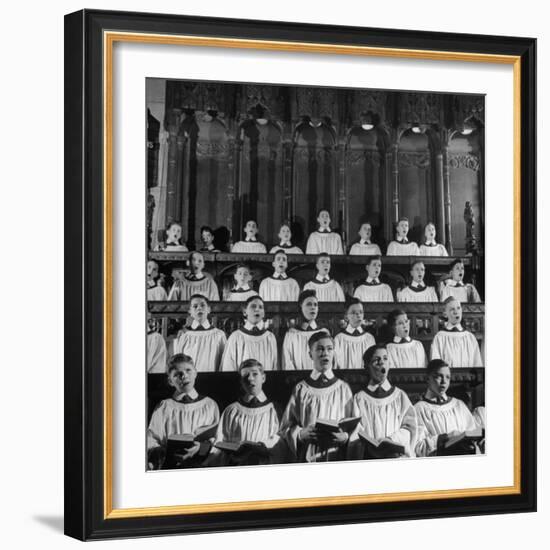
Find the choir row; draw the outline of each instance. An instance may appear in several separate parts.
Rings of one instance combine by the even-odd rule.
[[[216,282],[212,276],[204,271],[204,257],[198,252],[192,252],[188,260],[188,269],[180,268],[172,268],[173,283],[167,293],[161,282],[158,264],[154,261],[149,261],[147,267],[147,300],[152,301],[187,301],[193,294],[201,294],[213,301],[219,301],[220,295]],[[415,259],[410,267],[410,283],[406,286],[396,290],[395,296],[398,302],[434,302],[443,301],[449,297],[454,297],[462,302],[481,302],[480,296],[474,284],[464,282],[465,268],[463,261],[459,259],[454,260],[449,267],[448,276],[440,281],[438,289],[425,283],[426,269],[421,259]],[[257,291],[251,286],[252,276],[250,268],[245,265],[239,265],[234,272],[234,285],[224,297],[225,301],[244,301],[254,295],[259,295],[263,300],[278,302],[298,300],[301,289],[298,281],[287,274],[288,264],[287,252],[279,250],[272,260],[273,275],[262,280]],[[367,260],[366,268],[367,278],[354,289],[353,296],[364,302],[394,302],[394,292],[390,285],[381,281],[382,263],[380,256],[370,256]],[[315,290],[318,300],[322,302],[345,302],[346,296],[340,283],[330,276],[331,266],[331,257],[323,252],[317,257],[315,277],[304,284],[302,290]]]
[[[264,303],[260,297],[252,296],[243,304],[244,326],[233,331],[227,339],[225,332],[213,326],[209,319],[210,309],[208,300],[200,295],[193,296],[189,303],[190,324],[180,332],[173,342],[173,354],[182,353],[191,357],[198,371],[203,372],[236,371],[243,361],[252,358],[261,362],[265,370],[309,370],[313,367],[308,345],[311,336],[318,333],[329,333],[327,329],[318,326],[319,303],[314,290],[306,290],[300,296],[299,304],[303,320],[301,324],[288,330],[282,345],[282,358],[278,358],[278,347],[275,335],[266,327]],[[452,367],[482,367],[483,363],[479,344],[474,334],[462,327],[462,304],[454,298],[448,298],[445,304],[445,315],[447,320],[442,329],[436,333],[431,343],[430,359],[442,359]],[[361,300],[354,298],[346,302],[345,311],[346,328],[334,336],[335,354],[335,368],[354,369],[361,367],[364,352],[375,343],[375,337],[364,328],[364,309]],[[410,322],[404,310],[394,310],[387,320],[393,334],[393,341],[387,345],[390,365],[395,368],[425,368],[427,359],[423,343],[410,337]],[[150,331],[147,338],[147,368],[149,373],[166,372],[168,350],[163,336],[155,330],[156,320],[150,319]]]
[[[408,218],[403,217],[397,222],[395,239],[387,246],[386,255],[391,256],[432,256],[447,257],[448,253],[444,245],[436,242],[436,229],[434,224],[430,222],[424,227],[424,241],[419,244],[408,240],[409,224]],[[331,220],[330,213],[326,210],[321,210],[317,216],[318,228],[308,236],[305,253],[312,254],[328,253],[334,255],[341,255],[345,254],[341,236],[331,229]],[[258,240],[259,226],[255,220],[248,220],[244,227],[244,239],[233,244],[230,250],[233,253],[267,254],[268,249],[266,245]],[[382,255],[379,245],[372,242],[372,227],[370,223],[363,223],[358,232],[359,240],[351,246],[348,253],[352,255]],[[186,246],[182,244],[182,228],[180,223],[172,222],[167,226],[165,242],[157,247],[156,250],[169,252],[188,251]],[[292,243],[292,232],[289,224],[282,224],[278,234],[278,242],[270,250],[271,255],[281,248],[289,254],[304,254],[303,250]],[[204,225],[201,229],[201,251],[210,252],[221,252],[214,243],[214,229]]]
[[[407,394],[387,380],[390,357],[385,345],[371,345],[361,357],[369,378],[366,388],[353,395],[350,386],[335,375],[332,368],[336,343],[329,334],[322,332],[313,335],[308,343],[312,366],[311,374],[295,386],[280,421],[276,408],[262,390],[267,376],[263,364],[255,359],[244,360],[238,367],[242,395],[220,414],[218,406],[213,399],[198,394],[194,387],[197,371],[191,357],[180,353],[171,359],[167,373],[169,385],[175,390],[173,396],[160,402],[152,414],[147,432],[148,463],[150,468],[162,468],[328,461],[334,460],[466,454],[484,452],[485,409],[481,406],[472,414],[464,402],[447,395],[451,379],[451,370],[445,361],[438,359],[430,361],[427,368],[427,389],[421,400],[413,406]]]

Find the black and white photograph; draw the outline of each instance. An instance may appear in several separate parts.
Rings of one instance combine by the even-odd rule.
[[[148,470],[200,468],[484,454],[486,444],[485,407],[484,148],[485,96],[431,91],[363,89],[147,78],[145,130],[147,158],[147,205],[144,264],[147,302],[143,329],[147,331],[146,370],[147,381],[146,462]]]

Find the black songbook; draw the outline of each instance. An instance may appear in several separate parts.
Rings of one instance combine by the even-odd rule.
[[[365,444],[366,455],[370,458],[395,458],[405,454],[405,449],[403,445],[400,445],[390,441],[384,440],[379,441],[367,435],[364,431],[360,431],[358,435]]]
[[[167,441],[167,456],[183,455],[197,442],[201,443],[201,450],[199,454],[206,452],[206,442],[215,436],[217,428],[217,424],[210,425],[199,427],[194,433],[174,434],[169,437]]]
[[[259,454],[266,454],[267,450],[264,445],[251,441],[245,440],[243,441],[232,442],[226,441],[220,441],[215,443],[214,446],[219,449],[228,453],[240,454],[249,452]]]
[[[475,454],[475,444],[482,440],[484,437],[484,431],[480,428],[476,428],[476,429],[464,432],[452,437],[449,437],[445,442],[438,454],[448,455],[459,454]]]
[[[328,419],[318,419],[315,424],[316,430],[327,433],[336,433],[342,431],[347,433],[351,433],[360,422],[360,417],[348,417],[342,419],[338,421]]]

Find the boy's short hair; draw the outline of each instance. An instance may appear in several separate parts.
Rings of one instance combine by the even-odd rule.
[[[235,273],[240,269],[242,268],[247,269],[250,273],[251,271],[251,269],[249,265],[248,264],[240,263],[242,264],[238,264],[235,268]]]
[[[453,271],[452,270],[455,266],[459,264],[463,264],[464,266],[464,262],[462,259],[458,258],[457,257],[449,266],[449,271]]]
[[[347,313],[349,309],[352,305],[362,305],[362,301],[359,298],[355,297],[349,297],[345,300],[344,307],[344,313]]]
[[[210,300],[205,296],[202,294],[196,293],[192,295],[191,295],[189,299],[189,302],[190,304],[193,299],[202,299],[207,303],[205,304],[210,305]]]
[[[403,216],[399,218],[397,224],[398,224],[403,221],[407,222],[408,223],[409,223],[409,219],[406,217]]]
[[[414,267],[414,266],[418,264],[422,264],[425,265],[425,264],[424,260],[420,259],[416,259],[412,261],[409,266],[409,271],[411,271]]]
[[[309,339],[308,342],[308,348],[310,349],[319,341],[327,338],[334,342],[333,338],[329,333],[322,330],[319,332],[314,333]]]
[[[250,222],[254,222],[258,228],[259,226],[258,221],[252,218],[250,218],[246,220],[244,225],[246,228],[246,225]]]
[[[381,261],[381,259],[382,259],[380,255],[375,255],[371,256],[368,256],[368,257],[367,261],[366,266],[369,266],[373,261],[377,260]]]
[[[328,257],[330,260],[330,255],[326,252],[322,252],[317,255],[316,262],[321,258],[326,257]]]
[[[367,349],[363,355],[363,367],[366,368],[368,367],[373,357],[375,352],[380,349],[384,349],[385,350],[387,349],[386,345],[381,343],[378,343],[371,346]]]
[[[317,218],[319,217],[322,212],[327,212],[329,215],[330,216],[331,214],[329,209],[327,208],[320,208],[317,212]]]
[[[210,234],[214,235],[214,231],[213,230],[210,226],[204,225],[200,228],[200,232],[201,234],[205,231],[209,232]]]
[[[433,359],[428,362],[426,369],[428,375],[438,370],[443,367],[449,367],[448,363],[441,359]]]
[[[260,361],[256,360],[258,359],[249,358],[241,362],[238,368],[239,373],[242,369],[248,368],[257,367],[262,371],[260,372],[265,372],[263,366]]]
[[[316,291],[313,289],[306,289],[308,290],[304,290],[299,294],[298,301],[298,305],[301,307],[304,301],[309,298],[312,297],[317,298]]]
[[[183,228],[182,224],[178,221],[170,221],[166,226],[166,231],[168,231],[172,226],[177,225],[183,230]]]
[[[394,327],[397,318],[401,315],[406,315],[406,312],[402,309],[393,309],[388,315],[387,320],[390,327]]]
[[[456,297],[452,296],[448,296],[443,302],[444,307],[445,306],[449,303],[454,302],[460,302]]]
[[[279,254],[284,254],[288,259],[288,256],[285,250],[281,248],[278,248],[273,254],[274,258]]]
[[[251,295],[243,304],[243,310],[245,310],[251,302],[255,300],[259,300],[263,302],[261,303],[265,303],[261,296],[257,295]]]
[[[196,250],[190,252],[188,257],[187,260],[190,266],[193,256],[201,256],[203,259],[204,261],[204,257],[203,255],[200,251],[196,251]]]
[[[192,365],[196,369],[193,359],[188,355],[181,353],[179,353],[174,355],[169,359],[167,367],[167,375],[177,368],[177,366],[183,363]]]
[[[431,225],[432,226],[437,230],[436,225],[433,221],[428,221],[424,226],[424,230],[429,226]]]

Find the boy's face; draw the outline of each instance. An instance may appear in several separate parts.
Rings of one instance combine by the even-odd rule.
[[[279,254],[276,254],[272,263],[272,265],[274,268],[275,272],[280,273],[285,273],[287,269],[288,265],[288,260],[286,254],[281,253],[277,253]]]
[[[192,318],[197,321],[202,323],[207,317],[210,312],[210,308],[207,302],[204,298],[193,298],[189,305],[189,313]]]
[[[246,236],[251,238],[256,236],[258,232],[258,228],[256,222],[252,220],[249,220],[246,224],[244,228],[244,233],[245,231]]]
[[[382,266],[381,260],[377,259],[376,260],[372,260],[369,264],[367,264],[366,268],[368,276],[374,279],[375,279],[379,277],[381,272]]]
[[[247,305],[244,313],[245,319],[254,325],[258,324],[260,322],[264,319],[264,302],[260,299],[254,299]]]
[[[172,269],[172,278],[176,281],[181,281],[184,279],[184,275],[185,271],[183,267],[177,267]]]
[[[425,229],[425,235],[426,241],[435,241],[436,234],[436,230],[434,225],[432,224],[428,224]]]
[[[393,328],[395,336],[402,338],[408,338],[410,331],[410,321],[406,314],[398,315],[395,320]]]
[[[452,300],[446,304],[445,308],[445,312],[448,320],[450,324],[455,325],[461,322],[462,318],[462,307],[460,302],[456,300]]]
[[[346,315],[346,319],[350,325],[354,328],[359,327],[363,321],[364,317],[364,310],[362,304],[351,304],[347,310]]]
[[[458,263],[453,266],[453,267],[450,272],[451,277],[454,281],[458,281],[460,282],[464,279],[465,268],[463,263]]]
[[[149,261],[147,264],[147,274],[149,279],[154,280],[158,277],[159,273],[159,269],[157,263],[153,261]]]
[[[332,368],[334,355],[334,345],[333,340],[329,337],[318,340],[309,350],[309,354],[313,361],[314,369],[319,372],[326,372]]]
[[[188,393],[194,388],[197,372],[194,366],[189,363],[179,363],[170,373],[168,377],[168,382],[170,386],[174,387],[177,393]]]
[[[319,214],[317,219],[318,223],[321,228],[327,228],[330,226],[331,220],[329,212],[325,210],[322,210]]]
[[[234,275],[234,278],[238,285],[243,286],[248,283],[249,283],[251,279],[251,275],[249,270],[247,268],[243,267],[239,267],[236,271]]]
[[[257,365],[252,367],[247,367],[240,370],[240,380],[241,386],[246,394],[257,396],[261,391],[266,379],[265,373]]]
[[[425,273],[425,267],[423,263],[419,262],[413,265],[410,272],[413,281],[418,283],[422,283],[424,279]]]
[[[365,223],[361,225],[359,232],[360,238],[363,240],[370,240],[372,231],[370,224]]]
[[[376,384],[380,384],[384,382],[387,378],[388,366],[388,357],[386,349],[377,349],[374,354],[368,366],[368,370],[370,381]]]
[[[289,242],[291,238],[291,231],[289,227],[285,225],[282,225],[280,229],[278,236],[281,242]]]
[[[319,257],[316,263],[316,267],[319,274],[320,275],[326,276],[329,274],[331,266],[331,261],[330,257],[326,257],[322,256],[324,257]]]
[[[190,267],[193,272],[202,272],[202,271],[204,267],[204,260],[203,255],[195,252],[190,257]]]
[[[407,236],[409,229],[409,222],[407,221],[401,220],[397,225],[396,231],[398,237],[402,237],[403,238]]]
[[[201,238],[204,244],[204,245],[208,246],[213,243],[214,238],[213,234],[209,231],[207,230],[203,230],[201,234]]]
[[[180,239],[182,234],[182,229],[180,225],[178,224],[172,224],[168,229],[166,232],[168,242],[179,242]]]
[[[147,320],[148,328],[148,332],[153,332],[157,331],[157,320],[154,318],[150,318]]]
[[[450,369],[447,365],[436,370],[431,372],[428,376],[428,387],[436,396],[441,396],[445,395],[450,385],[451,378],[451,374]]]
[[[309,322],[317,318],[319,309],[318,305],[318,301],[316,297],[311,296],[305,299],[302,304],[301,308],[302,314],[305,320]]]

